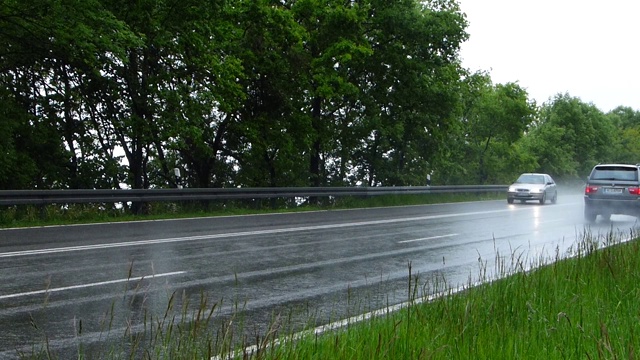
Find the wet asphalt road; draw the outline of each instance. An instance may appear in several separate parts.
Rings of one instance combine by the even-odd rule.
[[[17,351],[31,352],[31,347],[41,345],[45,336],[54,350],[73,354],[79,343],[99,345],[109,327],[111,334],[121,334],[127,323],[135,323],[146,314],[163,314],[172,293],[197,305],[202,295],[221,305],[218,309],[220,318],[233,314],[237,304],[245,310],[247,327],[256,333],[263,332],[275,314],[289,315],[303,324],[312,315],[319,324],[407,300],[409,270],[423,284],[435,278],[444,279],[449,286],[464,285],[484,272],[493,273],[497,253],[508,264],[514,258],[527,262],[563,254],[586,233],[605,234],[611,230],[623,233],[635,226],[635,218],[619,216],[587,226],[582,217],[582,195],[560,195],[558,203],[541,206],[536,203],[507,205],[506,200],[420,206],[249,216],[5,230],[0,233],[0,359],[16,358]]]

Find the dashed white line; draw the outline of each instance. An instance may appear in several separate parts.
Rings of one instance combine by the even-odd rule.
[[[459,234],[449,234],[445,235],[436,236],[421,238],[408,240],[400,241],[397,242],[399,243],[408,243],[415,242],[424,241],[442,238],[457,236]]]
[[[185,271],[176,271],[178,272],[173,272],[158,274],[154,274],[146,276],[134,277],[130,278],[99,282],[87,284],[78,285],[34,291],[12,294],[4,295],[0,295],[0,300],[41,294],[58,292],[70,290],[86,288],[112,284],[143,280],[144,279],[149,279],[172,276],[179,275],[186,273]]]
[[[0,258],[5,258],[32,255],[50,254],[68,252],[105,249],[148,245],[194,241],[257,235],[287,233],[314,230],[333,229],[351,227],[376,225],[438,219],[490,214],[491,213],[510,212],[514,209],[502,209],[496,210],[434,215],[415,217],[368,221],[298,227],[230,233],[183,237],[145,240],[137,241],[112,243],[78,246],[19,251],[0,253]]]

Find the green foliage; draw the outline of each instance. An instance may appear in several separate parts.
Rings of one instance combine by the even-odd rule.
[[[615,137],[617,146],[613,152],[612,161],[623,163],[629,163],[633,164],[640,163],[640,112],[635,111],[628,107],[618,107],[606,115],[607,117],[617,129]]]
[[[373,53],[368,60],[360,87],[363,93],[362,99],[366,108],[363,120],[367,137],[362,140],[356,152],[355,167],[359,180],[369,185],[424,185],[427,174],[431,172],[443,141],[454,124],[454,114],[459,96],[457,91],[461,70],[455,57],[460,45],[468,37],[464,30],[466,22],[456,6],[449,4],[438,10],[409,1],[391,2],[373,1],[371,11],[374,15],[367,26]]]
[[[466,18],[454,0],[413,1],[261,0],[196,1],[126,0],[3,0],[0,11],[0,131],[7,135],[0,139],[0,189],[52,188],[189,187],[259,186],[424,185],[429,174],[435,184],[503,183],[523,171],[546,171],[557,177],[582,177],[594,163],[607,161],[638,162],[639,113],[623,106],[607,114],[566,94],[559,95],[538,109],[518,83],[493,84],[487,72],[470,73],[460,65],[459,46],[468,39]],[[174,168],[180,169],[181,179],[174,177]]]
[[[460,159],[467,163],[468,173],[472,174],[470,180],[476,183],[493,183],[507,179],[515,173],[532,164],[532,159],[525,154],[522,148],[516,145],[518,141],[525,136],[528,126],[533,122],[536,111],[535,104],[528,99],[527,92],[516,83],[499,84],[493,85],[489,77],[482,73],[475,73],[465,78],[463,90],[465,98],[462,114],[462,126],[458,137],[468,145],[463,150],[464,157]]]
[[[591,104],[586,104],[566,94],[556,96],[553,101],[543,106],[540,112],[539,119],[531,129],[524,145],[527,150],[539,159],[538,162],[540,171],[547,172],[554,174],[558,177],[586,177],[594,165],[598,163],[614,161],[617,140],[616,129],[608,117]]]
[[[0,188],[11,189],[36,188],[56,188],[67,179],[67,170],[65,160],[67,153],[60,142],[60,134],[57,128],[51,126],[42,119],[32,115],[11,95],[5,93],[0,96],[0,100],[4,105],[0,110],[0,129],[2,133],[2,140],[0,140],[0,151],[3,155],[0,161]]]
[[[233,181],[235,185],[250,186],[296,186],[306,185],[306,177],[307,159],[304,151],[308,146],[309,123],[301,111],[305,101],[300,96],[304,91],[305,75],[302,70],[305,65],[303,43],[307,35],[294,18],[295,12],[280,6],[271,6],[268,1],[248,2],[237,11],[238,20],[246,29],[238,44],[239,58],[244,71],[241,83],[246,97],[239,108],[237,119],[229,127],[229,147],[228,152],[239,169]]]
[[[0,107],[0,137],[0,169],[0,188],[7,189],[19,189],[25,187],[29,184],[29,175],[34,172],[34,168],[25,157],[16,146],[16,140],[19,140],[20,135],[16,132],[22,121],[19,120],[21,115],[17,106],[9,94],[3,94],[0,100],[4,106]],[[23,170],[18,172],[19,167]]]

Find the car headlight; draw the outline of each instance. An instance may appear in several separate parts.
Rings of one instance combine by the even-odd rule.
[[[515,187],[509,187],[508,190],[508,192],[515,192],[516,191]]]

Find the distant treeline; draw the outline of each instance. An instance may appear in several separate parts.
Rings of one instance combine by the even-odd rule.
[[[534,103],[519,83],[494,84],[486,72],[471,72],[460,65],[459,46],[468,39],[466,17],[453,0],[278,0],[3,0],[0,6],[0,189],[197,187],[334,186],[424,185],[429,175],[433,184],[505,184],[522,171],[545,171],[559,179],[584,177],[593,164],[605,161],[636,162],[640,160],[640,113],[623,106],[608,114],[567,94],[557,94],[542,105]]]

